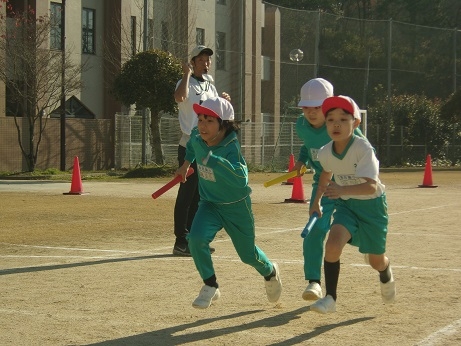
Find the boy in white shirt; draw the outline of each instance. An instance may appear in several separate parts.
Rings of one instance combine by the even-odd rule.
[[[319,181],[319,187],[311,208],[311,213],[316,212],[322,217],[320,202],[323,196],[336,200],[335,210],[329,236],[325,246],[324,269],[326,292],[325,297],[315,302],[309,309],[321,313],[330,313],[336,311],[336,294],[340,268],[340,257],[344,246],[348,243],[358,247],[360,252],[365,255],[371,267],[379,272],[382,299],[384,303],[393,303],[395,298],[396,290],[389,259],[385,254],[388,219],[385,186],[379,181],[379,162],[376,157],[374,149],[367,140],[354,134],[354,130],[359,126],[361,119],[359,109],[355,102],[347,96],[334,96],[326,99],[322,105],[322,111],[325,116],[328,133],[332,140],[319,150],[318,158],[323,168]]]

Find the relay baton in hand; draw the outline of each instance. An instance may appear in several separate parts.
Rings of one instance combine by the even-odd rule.
[[[166,184],[152,194],[152,198],[155,199],[159,197],[170,189],[174,186],[182,181],[182,176],[180,175],[178,175]],[[185,177],[187,177],[194,173],[194,169],[191,167],[190,166]]]
[[[313,212],[313,213],[309,219],[309,220],[301,234],[301,237],[304,238],[309,234],[317,220],[318,220],[318,214],[317,212]]]
[[[273,179],[266,182],[264,182],[264,187],[268,187],[282,182],[295,177],[297,176],[297,170],[293,170],[293,171],[286,173],[278,177]],[[304,165],[301,169],[301,174],[304,174],[307,170],[307,169]]]

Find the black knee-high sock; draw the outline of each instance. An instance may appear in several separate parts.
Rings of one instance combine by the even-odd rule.
[[[337,286],[339,277],[340,267],[340,262],[339,260],[336,262],[330,262],[324,261],[324,273],[325,277],[326,295],[331,295],[335,301],[337,297]]]
[[[219,286],[217,282],[217,279],[214,273],[210,278],[203,280],[205,284],[206,285],[212,287],[218,288]]]
[[[390,262],[389,261],[388,265],[385,270],[381,271],[379,271],[380,281],[380,282],[385,283],[389,282],[391,279],[392,274],[391,276],[390,266]]]

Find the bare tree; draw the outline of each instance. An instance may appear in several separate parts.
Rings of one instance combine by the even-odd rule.
[[[30,7],[22,12],[17,12],[7,1],[7,8],[6,15],[0,15],[0,55],[5,58],[0,59],[0,80],[6,85],[7,101],[7,115],[14,116],[18,137],[19,146],[26,161],[29,171],[34,171],[37,162],[42,135],[48,120],[47,115],[59,105],[61,96],[61,77],[63,69],[65,70],[65,94],[68,95],[82,88],[81,73],[86,64],[73,64],[70,51],[66,51],[63,66],[62,51],[49,49],[49,43],[50,33],[53,27],[53,19],[48,15],[37,16],[34,10]],[[22,121],[18,120],[22,116]]]

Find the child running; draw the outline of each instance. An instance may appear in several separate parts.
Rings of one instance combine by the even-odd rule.
[[[322,173],[322,167],[319,162],[317,156],[319,149],[326,144],[331,141],[326,128],[325,121],[325,117],[322,112],[321,105],[326,98],[333,96],[333,85],[328,81],[322,78],[314,78],[305,83],[302,87],[300,93],[301,98],[297,106],[302,108],[303,115],[298,118],[296,124],[296,132],[299,138],[303,141],[303,145],[300,150],[297,162],[292,170],[297,170],[300,177],[302,167],[307,165],[314,170],[311,198],[312,202],[316,196],[320,174]],[[321,268],[323,259],[324,241],[330,227],[331,216],[333,212],[336,201],[325,196],[321,199],[321,203],[323,213],[323,217],[318,219],[311,231],[303,240],[304,276],[308,284],[302,295],[303,300],[316,300],[323,297],[321,285]],[[363,136],[359,128],[354,129],[356,135]]]
[[[278,302],[282,291],[282,286],[279,269],[276,263],[271,262],[262,250],[255,245],[255,228],[250,196],[251,190],[248,184],[248,172],[246,163],[240,151],[240,145],[237,138],[238,127],[234,120],[234,111],[231,103],[223,98],[208,98],[200,104],[194,104],[193,108],[198,116],[198,125],[193,131],[186,147],[185,163],[176,171],[176,176],[181,175],[184,182],[186,173],[191,163],[195,160],[197,164],[200,198],[198,210],[192,224],[188,239],[189,248],[196,267],[204,283],[197,297],[191,305],[196,308],[203,309],[210,307],[211,303],[220,297],[220,291],[211,256],[209,244],[223,227],[229,236],[242,262],[251,266],[264,278],[266,292],[269,302]]]
[[[376,157],[374,149],[367,140],[354,134],[354,130],[358,127],[361,121],[359,109],[355,102],[347,96],[334,96],[326,99],[322,105],[322,111],[325,116],[328,133],[332,140],[319,150],[318,158],[323,168],[319,181],[319,186],[311,208],[311,212],[317,211],[322,218],[320,203],[323,196],[336,200],[335,210],[329,236],[325,246],[324,269],[326,292],[326,296],[310,306],[310,310],[322,313],[336,312],[337,287],[340,269],[340,256],[346,243],[357,246],[360,252],[366,255],[372,268],[378,271],[379,275],[382,299],[384,303],[393,303],[396,295],[395,283],[388,257],[385,255],[388,220],[385,186],[379,181],[379,162]]]

